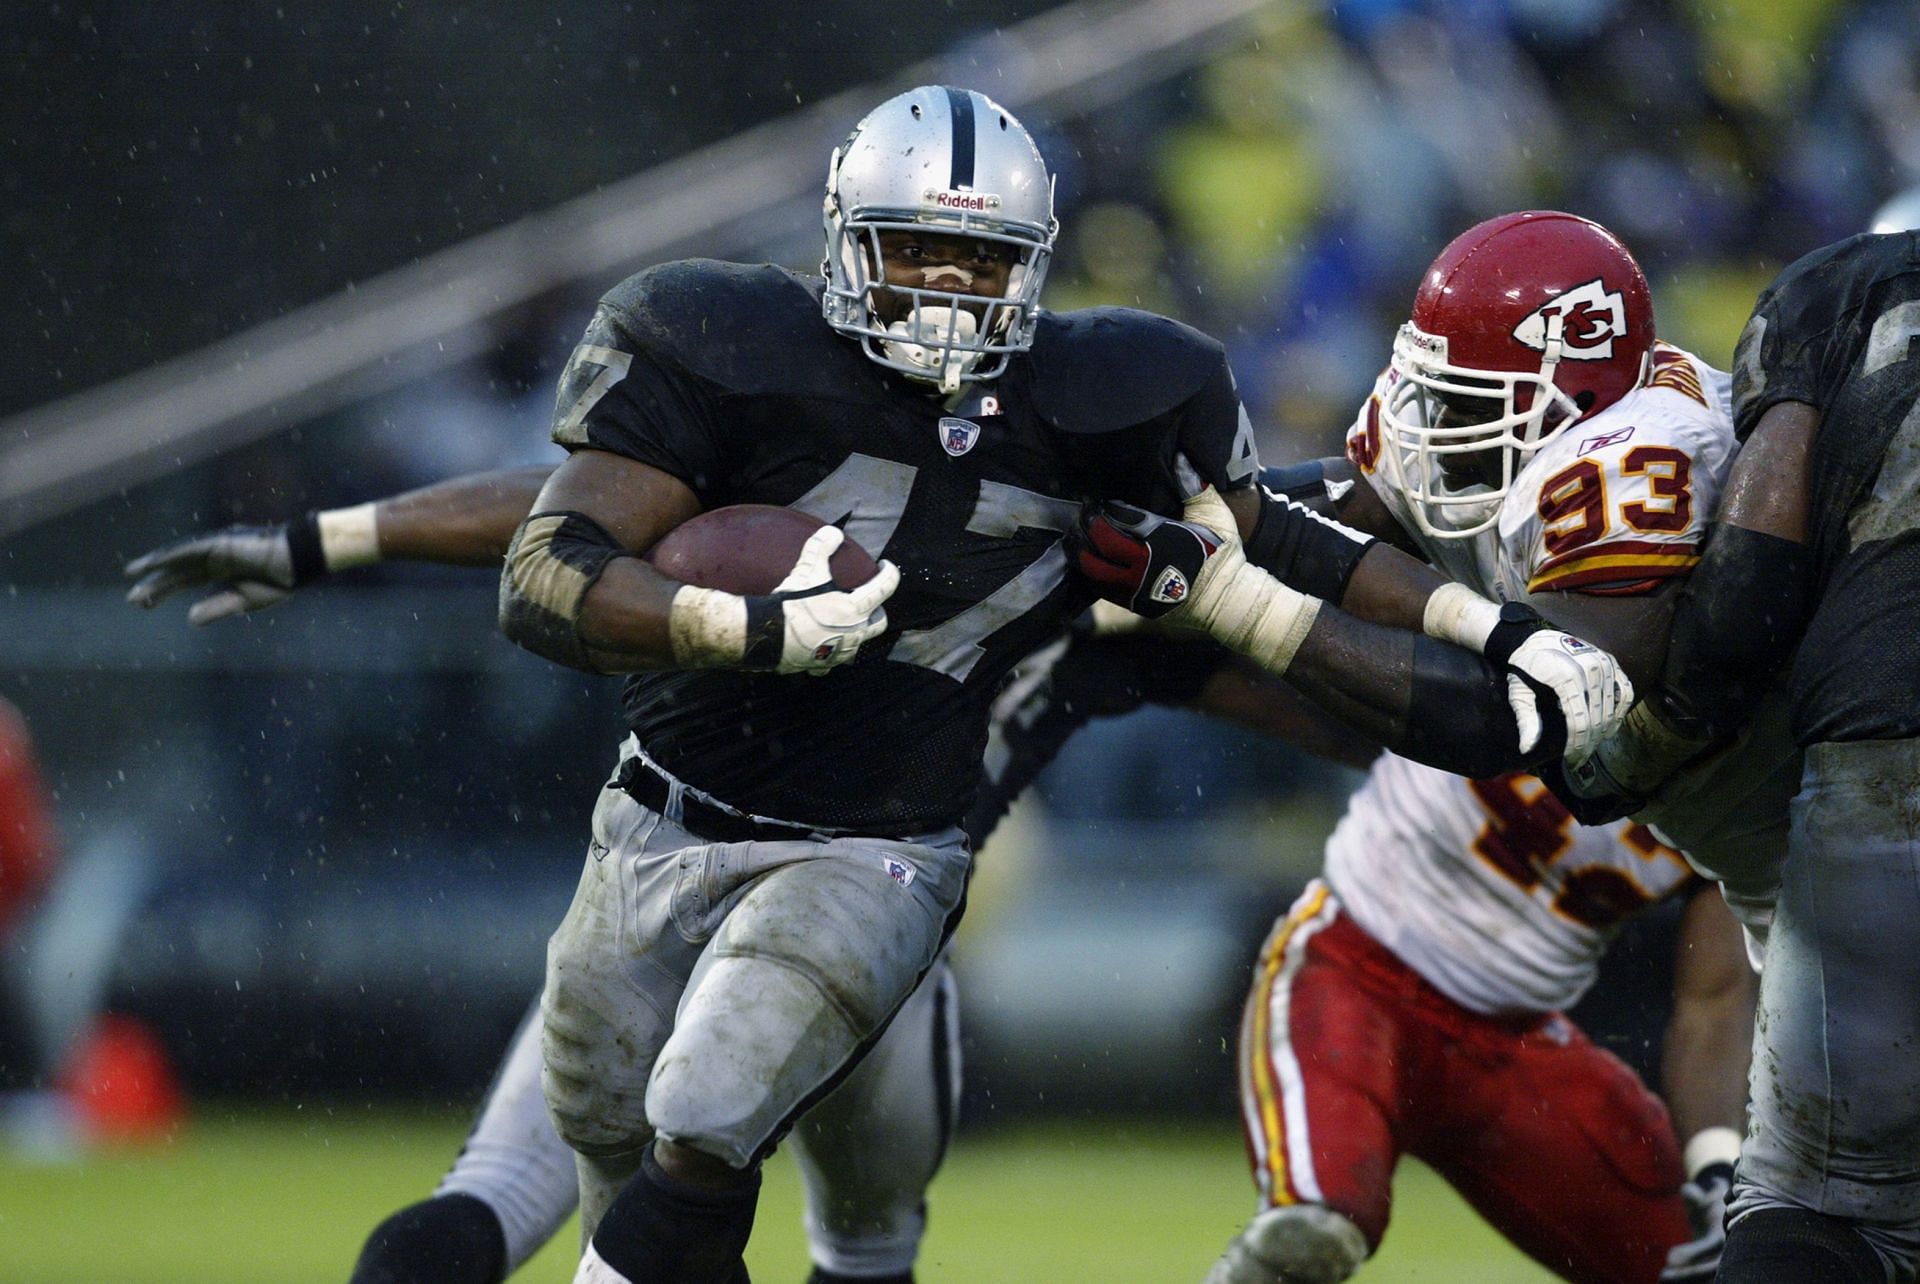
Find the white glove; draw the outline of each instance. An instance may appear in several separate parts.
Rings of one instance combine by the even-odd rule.
[[[270,606],[284,600],[304,578],[296,576],[287,524],[264,526],[234,525],[212,533],[187,538],[146,553],[125,565],[124,574],[138,579],[125,596],[129,602],[149,609],[181,589],[213,586],[218,590],[197,600],[189,610],[189,622],[198,625]]]
[[[791,570],[768,597],[748,598],[748,661],[751,665],[757,646],[763,656],[771,653],[767,640],[778,637],[778,661],[771,666],[778,673],[820,673],[854,658],[862,644],[884,632],[888,624],[882,604],[896,591],[901,577],[896,565],[882,560],[875,576],[853,590],[838,590],[832,582],[829,559],[846,537],[841,528],[829,524],[811,534]]]
[[[1571,635],[1543,628],[1524,639],[1507,658],[1509,703],[1515,714],[1521,752],[1527,752],[1540,742],[1543,726],[1537,705],[1536,684],[1550,692],[1557,702],[1566,726],[1565,758],[1575,762],[1583,761],[1622,722],[1633,699],[1632,683],[1611,655]]]
[[[846,537],[838,527],[827,525],[810,534],[792,568],[769,595],[746,596],[690,585],[678,589],[671,603],[670,628],[674,662],[685,667],[726,667],[817,675],[854,659],[861,645],[884,632],[888,624],[882,605],[898,587],[900,575],[895,564],[883,560],[873,578],[849,591],[834,586],[828,560]]]
[[[1681,1194],[1686,1203],[1694,1238],[1671,1249],[1660,1278],[1661,1284],[1708,1284],[1715,1276],[1725,1245],[1725,1214],[1734,1172],[1732,1165],[1724,1162],[1709,1165],[1681,1188]]]
[[[1448,583],[1432,593],[1424,610],[1423,629],[1428,636],[1460,645],[1486,657],[1508,674],[1509,703],[1516,717],[1519,750],[1529,752],[1539,744],[1544,729],[1537,702],[1540,690],[1553,696],[1567,728],[1567,742],[1562,755],[1572,762],[1583,761],[1625,717],[1634,695],[1631,683],[1612,656],[1573,636],[1545,627],[1538,613],[1522,602],[1495,603],[1456,583]]]

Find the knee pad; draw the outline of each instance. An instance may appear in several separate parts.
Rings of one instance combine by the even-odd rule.
[[[1207,1278],[1206,1284],[1338,1284],[1351,1276],[1372,1251],[1362,1230],[1346,1216],[1322,1205],[1300,1204],[1268,1209],[1256,1215],[1234,1239]]]
[[[1789,1279],[1797,1284],[1882,1284],[1888,1277],[1886,1266],[1871,1243],[1849,1221],[1799,1208],[1764,1207],[1732,1220],[1716,1280],[1729,1284],[1768,1284]]]
[[[850,1060],[860,1040],[807,976],[782,964],[754,958],[720,958],[688,997],[677,1027],[656,1062],[645,1096],[645,1116],[657,1134],[743,1169],[758,1161],[771,1141],[783,1135],[802,1106]]]

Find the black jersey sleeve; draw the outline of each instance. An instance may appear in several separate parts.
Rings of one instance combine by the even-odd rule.
[[[562,375],[554,412],[553,439],[568,450],[601,449],[659,469],[687,484],[707,508],[728,502],[720,492],[729,473],[725,438],[713,387],[651,342],[644,327],[620,304],[603,300]]]
[[[1879,281],[1920,264],[1920,238],[1907,233],[1895,235],[1862,235],[1816,250],[1792,264],[1762,293],[1736,347],[1732,384],[1736,433],[1744,441],[1769,407],[1784,401],[1799,401],[1825,412],[1833,393],[1850,375],[1859,345],[1869,339],[1862,331],[1875,319],[1861,314]]]
[[[1199,331],[1165,317],[1129,308],[1095,308],[1060,314],[1044,314],[1031,353],[1034,405],[1043,419],[1063,431],[1090,496],[1126,501],[1169,516],[1178,512],[1180,501],[1209,483],[1226,493],[1252,486],[1260,467],[1251,423],[1239,399],[1223,345]]]
[[[1237,392],[1224,350],[1219,350],[1216,366],[1177,413],[1178,452],[1203,483],[1212,485],[1224,493],[1252,486],[1259,476],[1260,466],[1251,420]]]

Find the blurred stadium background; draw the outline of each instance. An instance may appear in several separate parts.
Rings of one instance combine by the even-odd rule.
[[[1455,231],[1488,214],[1544,204],[1600,218],[1634,246],[1653,282],[1663,334],[1723,366],[1754,294],[1785,261],[1858,228],[1883,197],[1920,178],[1920,6],[1791,0],[1133,0],[642,4],[476,0],[455,4],[17,5],[0,39],[0,211],[12,287],[0,295],[0,693],[25,714],[59,831],[53,880],[0,938],[0,1279],[258,1279],[262,1243],[285,1255],[273,1279],[338,1279],[376,1218],[432,1186],[540,973],[542,939],[571,894],[586,808],[616,738],[612,689],[517,652],[495,634],[490,576],[378,567],[245,622],[190,633],[178,607],[140,615],[120,602],[121,561],[179,533],[361,500],[463,471],[559,457],[545,436],[553,380],[597,293],[645,262],[696,254],[813,265],[826,153],[867,105],[927,79],[976,86],[1023,115],[1057,169],[1063,237],[1049,304],[1133,303],[1183,317],[1227,341],[1270,463],[1329,453],[1385,354],[1422,266]],[[1230,1040],[1244,972],[1265,925],[1312,872],[1351,777],[1288,750],[1165,711],[1090,729],[988,849],[960,948],[969,1089],[962,1142],[936,1193],[924,1280],[1195,1278],[1251,1204],[1232,1125]],[[165,1062],[190,1103],[149,1102],[158,1148],[88,1148],[66,1130],[46,1076],[99,1044],[98,1010],[124,1015],[117,1056]],[[1376,1279],[1538,1279],[1422,1171],[1409,1170]],[[1630,1061],[1651,1067],[1665,989],[1663,924],[1636,928],[1582,1018]],[[779,1177],[752,1260],[764,1278],[799,1278],[801,1257],[790,1175]],[[87,1260],[103,1212],[126,1226],[124,1264]],[[550,1254],[527,1277],[566,1276]]]

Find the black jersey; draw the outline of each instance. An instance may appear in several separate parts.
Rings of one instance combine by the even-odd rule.
[[[708,508],[747,502],[788,505],[844,526],[851,540],[900,566],[902,583],[886,607],[890,627],[852,662],[817,677],[707,669],[634,674],[625,687],[626,718],[651,757],[684,780],[747,812],[846,830],[899,834],[943,827],[963,817],[980,775],[991,697],[1017,660],[1059,635],[1094,595],[1069,569],[1063,541],[1087,498],[1116,498],[1174,515],[1193,476],[1227,490],[1251,484],[1258,460],[1220,345],[1185,326],[1150,314],[1116,308],[1042,317],[1032,348],[996,379],[946,399],[877,365],[822,320],[819,281],[770,267],[691,260],[649,269],[607,294],[563,379],[553,435],[563,447],[609,450],[680,478]]]
[[[1735,354],[1735,427],[1744,440],[1770,405],[1787,400],[1807,403],[1822,412],[1813,450],[1809,538],[1815,554],[1817,602],[1793,666],[1791,690],[1795,736],[1802,745],[1838,740],[1909,738],[1920,735],[1920,348],[1920,234],[1861,235],[1814,252],[1790,266],[1762,295]]]

